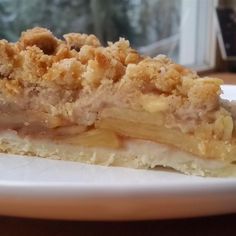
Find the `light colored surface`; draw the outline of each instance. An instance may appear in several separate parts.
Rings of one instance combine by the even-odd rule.
[[[221,96],[222,98],[232,100],[236,100],[236,85],[222,85],[221,88],[222,86],[223,94]],[[236,81],[236,78],[235,79]]]
[[[70,162],[58,161],[35,158],[10,156],[1,153],[0,158],[0,214],[7,215],[62,219],[109,220],[148,219],[173,218],[208,215],[226,213],[236,213],[236,178],[228,178],[223,179],[217,178],[205,178],[183,175],[175,172],[159,170],[136,170],[113,167],[105,167],[88,165]],[[224,96],[228,98],[233,98],[234,94],[234,88],[226,86]]]

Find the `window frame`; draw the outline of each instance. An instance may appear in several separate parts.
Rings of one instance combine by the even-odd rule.
[[[180,32],[180,38],[179,63],[189,67],[197,71],[205,71],[214,69],[215,65],[216,49],[217,32],[216,28],[217,25],[215,9],[218,4],[218,0],[195,0],[197,1],[182,0],[181,14],[184,17],[181,19]]]

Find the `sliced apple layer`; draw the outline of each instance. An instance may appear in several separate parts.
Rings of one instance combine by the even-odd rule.
[[[77,146],[114,148],[115,149],[122,148],[122,141],[129,139],[140,139],[153,141],[159,143],[170,145],[195,155],[210,159],[224,160],[230,163],[236,160],[236,143],[234,140],[230,142],[218,140],[205,139],[199,136],[184,133],[179,130],[165,127],[165,115],[161,112],[151,113],[143,111],[136,111],[128,109],[114,108],[105,108],[100,115],[94,127],[87,127],[74,124],[69,125],[63,120],[58,117],[52,118],[44,113],[38,113],[28,112],[23,116],[20,112],[14,115],[3,113],[0,119],[1,126],[6,129],[16,128],[18,132],[21,136],[33,136],[36,138],[47,138],[59,143],[63,143]]]
[[[135,138],[154,141],[160,143],[171,145],[180,149],[205,158],[223,160],[231,162],[236,160],[236,143],[227,143],[226,141],[214,140],[209,140],[200,138],[193,135],[187,134],[175,129],[166,128],[163,124],[163,117],[161,114],[149,115],[149,116],[145,113],[133,111],[126,111],[128,110],[120,111],[113,108],[110,111],[106,110],[101,115],[101,119],[96,123],[96,127],[102,129],[110,130],[122,136],[131,138]]]
[[[70,136],[69,137],[63,136],[59,138],[57,137],[55,141],[58,142],[75,145],[79,146],[90,147],[100,147],[115,148],[119,148],[120,146],[120,141],[118,137],[115,132],[109,130],[99,129],[93,129],[88,131],[81,134]]]

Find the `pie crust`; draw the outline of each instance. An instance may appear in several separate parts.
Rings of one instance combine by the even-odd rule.
[[[5,40],[0,40],[0,148],[2,152],[78,161],[86,163],[141,168],[169,167],[184,173],[205,176],[236,176],[236,159],[235,124],[236,110],[234,102],[225,101],[220,98],[222,80],[206,77],[201,78],[193,71],[175,63],[162,54],[152,58],[139,54],[131,48],[128,41],[122,38],[116,43],[109,42],[106,47],[101,46],[99,40],[93,35],[74,33],[64,35],[64,40],[57,39],[49,30],[37,27],[22,33],[18,42],[10,43]]]

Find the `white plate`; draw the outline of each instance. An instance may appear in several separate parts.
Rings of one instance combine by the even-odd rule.
[[[221,86],[223,93],[221,96],[222,98],[232,100],[236,100],[236,86],[234,85],[223,85]],[[235,82],[236,80],[236,75],[235,77]]]
[[[88,165],[77,163],[42,159],[1,154],[0,157],[0,214],[4,215],[64,219],[97,220],[161,219],[210,215],[228,213],[236,213],[236,178],[205,178],[190,176],[186,176],[175,172],[159,170],[136,170],[121,168],[105,167]],[[233,86],[222,86],[225,92],[224,97],[236,99]]]

